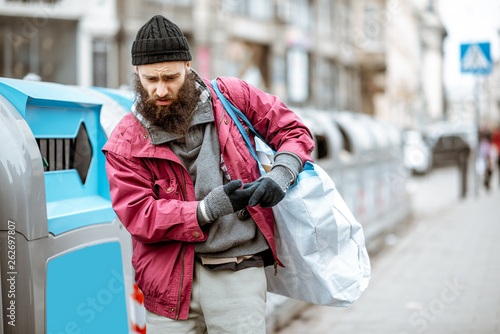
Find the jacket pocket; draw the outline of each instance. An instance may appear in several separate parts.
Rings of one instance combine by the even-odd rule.
[[[180,199],[179,193],[179,189],[178,185],[177,180],[172,178],[173,179],[160,179],[155,181],[154,183],[155,193],[159,199]]]

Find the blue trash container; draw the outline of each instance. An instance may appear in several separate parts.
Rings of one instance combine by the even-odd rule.
[[[104,164],[105,158],[101,151],[106,139],[100,123],[100,114],[104,99],[81,88],[49,83],[0,78],[0,185],[2,189],[0,197],[0,262],[2,319],[0,323],[4,333],[129,333],[128,296],[132,291],[133,273],[130,262],[131,250],[130,236],[118,220],[112,208]]]

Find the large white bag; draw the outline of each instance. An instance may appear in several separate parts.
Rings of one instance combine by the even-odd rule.
[[[320,166],[308,162],[295,185],[289,189],[284,199],[273,208],[276,222],[275,234],[278,257],[286,267],[277,269],[276,276],[274,268],[266,267],[266,273],[269,291],[274,293],[320,305],[347,306],[359,298],[366,288],[370,277],[370,264],[362,228],[353,216],[338,192],[333,181]]]
[[[278,294],[319,305],[340,306],[348,306],[360,297],[368,285],[370,274],[370,264],[365,245],[365,240],[362,227],[355,219],[337,190],[333,181],[322,168],[308,161],[294,184],[289,188],[284,199],[273,208],[276,223],[275,234],[277,255],[286,268],[265,268],[269,292]],[[262,175],[266,172],[258,156],[271,158],[273,152],[256,131],[246,117],[222,95],[214,79],[212,85],[219,99],[237,126],[250,152],[259,166]],[[255,140],[257,153],[253,147],[249,138],[239,119],[244,122],[256,136]]]

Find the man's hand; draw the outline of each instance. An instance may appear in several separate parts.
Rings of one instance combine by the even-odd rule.
[[[242,182],[241,180],[233,180],[225,185],[215,188],[199,203],[198,210],[201,214],[202,217],[205,222],[210,222],[221,216],[227,215],[227,214],[239,211],[248,206],[249,200],[255,189],[240,189]]]
[[[253,207],[259,204],[263,207],[272,207],[279,203],[285,196],[288,187],[292,184],[294,177],[292,173],[285,166],[277,165],[270,172],[262,176],[254,182],[245,184],[242,189],[250,190],[252,194],[249,200],[248,205]]]

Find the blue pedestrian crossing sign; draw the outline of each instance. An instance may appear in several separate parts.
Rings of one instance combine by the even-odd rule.
[[[492,70],[492,61],[490,51],[490,43],[472,43],[468,44],[461,44],[460,48],[461,68],[461,73],[469,73],[479,75],[490,74]]]

